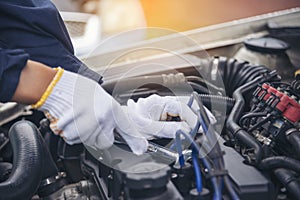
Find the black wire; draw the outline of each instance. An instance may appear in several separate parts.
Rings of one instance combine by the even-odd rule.
[[[261,126],[269,121],[269,119],[273,117],[273,115],[270,115],[268,116],[259,122],[257,123],[248,130],[248,132],[251,132],[257,128]]]
[[[193,82],[195,81],[205,85],[204,88],[206,85],[213,89],[222,93],[224,93],[224,89],[216,86],[213,84],[207,81],[202,78],[195,76],[186,76],[187,81],[189,82]]]
[[[209,94],[209,90],[205,87],[199,84],[192,82],[188,82],[190,81],[186,82],[194,89],[192,90],[195,90],[199,93]]]
[[[240,123],[243,127],[244,128],[248,129],[251,123],[251,119],[253,118],[262,117],[267,115],[267,113],[263,112],[257,112],[259,113],[252,112],[250,113],[245,114],[242,118],[241,116],[241,119],[239,121],[239,125]],[[244,120],[248,120],[247,122]]]

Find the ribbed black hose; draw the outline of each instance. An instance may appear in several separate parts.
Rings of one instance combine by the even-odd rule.
[[[0,184],[0,200],[11,200],[30,199],[35,193],[40,183],[42,175],[42,145],[39,139],[39,134],[37,129],[31,122],[25,121],[19,121],[12,126],[9,132],[9,136],[13,151],[13,168],[11,173],[8,179]]]
[[[288,170],[284,169],[278,169],[274,170],[274,173],[277,178],[285,187],[292,196],[292,198],[296,200],[300,200],[300,180],[296,178],[294,173]]]
[[[221,77],[224,84],[225,89],[227,96],[232,96],[235,90],[264,73],[268,73],[270,71],[265,66],[259,65],[254,65],[247,62],[237,61],[236,59],[230,58],[229,59],[224,57],[217,57],[213,59],[212,59],[210,63],[210,67],[208,70],[209,74],[210,73],[214,64],[214,59],[217,59],[218,66],[217,67],[219,73]],[[211,80],[209,81],[213,82],[215,81]]]
[[[299,130],[295,130],[292,132],[287,135],[286,134],[286,138],[290,144],[291,144],[293,149],[294,149],[294,151],[297,155],[298,159],[300,156],[300,132]]]
[[[214,95],[202,94],[198,94],[198,96],[206,107],[209,109],[210,109],[212,105],[217,106],[222,106],[222,108],[225,104],[226,108],[226,112],[229,114],[231,111],[235,103],[235,100],[233,98],[221,96]]]
[[[266,170],[270,170],[274,169],[281,168],[289,169],[296,172],[296,173],[300,173],[300,161],[284,156],[276,156],[272,157],[266,158],[262,160],[259,166],[260,168]]]
[[[254,149],[255,158],[254,158],[257,163],[262,159],[262,153],[261,144],[257,141],[249,134],[238,125],[238,121],[243,113],[245,104],[245,100],[244,95],[251,94],[252,89],[256,87],[259,82],[264,82],[277,74],[271,74],[269,70],[265,66],[253,65],[246,62],[241,62],[234,59],[228,59],[223,57],[219,57],[211,60],[209,67],[206,69],[209,74],[215,70],[212,68],[216,67],[219,74],[222,80],[219,79],[219,81],[223,81],[225,89],[227,96],[231,96],[235,99],[235,103],[227,120],[226,125],[229,135],[232,139],[235,138],[241,142],[248,147]],[[217,63],[217,66],[214,64]],[[213,82],[213,80],[210,81]]]
[[[7,162],[1,162],[0,165],[0,182],[2,182],[8,179],[12,169],[12,164]]]

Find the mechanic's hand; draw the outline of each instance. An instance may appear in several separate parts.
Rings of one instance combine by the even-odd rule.
[[[148,142],[137,130],[128,119],[127,116],[118,102],[117,102],[95,82],[89,79],[74,73],[66,71],[58,71],[55,77],[44,94],[39,102],[33,106],[43,110],[50,121],[50,127],[54,133],[58,134],[63,137],[68,144],[83,143],[90,146],[94,146],[101,149],[110,147],[114,141],[114,130],[117,130],[135,154],[142,154],[147,150]],[[53,90],[48,90],[52,83]],[[58,73],[62,74],[60,78]],[[47,98],[47,92],[49,93]]]
[[[197,121],[197,117],[193,111],[186,105],[190,97],[186,96],[171,96],[161,97],[157,95],[152,95],[146,98],[140,98],[136,103],[132,100],[128,100],[127,105],[124,109],[128,114],[133,124],[137,127],[138,131],[147,137],[147,138],[156,137],[175,138],[176,132],[181,129],[184,132],[188,134],[196,125]],[[207,110],[206,110],[210,119],[213,124],[214,122],[214,118],[212,114]],[[169,121],[173,119],[179,119],[181,122]],[[197,109],[196,104],[193,104],[193,108],[196,110]],[[202,128],[200,127],[199,131],[202,131]]]

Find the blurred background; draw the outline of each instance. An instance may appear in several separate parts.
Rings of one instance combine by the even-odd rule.
[[[169,28],[178,31],[184,31],[201,27],[233,20],[271,12],[300,6],[300,0],[253,0],[249,1],[233,0],[219,1],[221,0],[211,0],[209,1],[199,0],[119,0],[55,0],[53,1],[61,11],[71,11],[91,13],[103,16],[102,22],[104,30],[102,31],[110,32],[123,30],[128,28],[144,26],[146,22],[148,27],[156,27]]]
[[[52,0],[60,11],[77,12],[74,14],[63,14],[64,21],[71,23],[66,23],[78,55],[86,53],[88,50],[83,48],[87,45],[91,49],[89,44],[99,43],[99,41],[125,31],[133,30],[137,28],[152,27],[164,28],[159,31],[149,33],[148,31],[135,33],[131,31],[131,33],[114,40],[113,44],[105,46],[105,49],[114,48],[118,45],[126,43],[130,43],[147,39],[172,33],[175,31],[185,31],[198,28],[205,26],[221,23],[239,19],[300,6],[300,0],[253,0],[249,1],[233,0],[228,0],[224,1],[218,0],[212,0],[208,1],[200,0]],[[88,33],[85,25],[92,17],[93,21],[89,23],[89,31],[94,33]],[[83,15],[79,16],[78,12],[91,14],[93,15]],[[81,34],[87,36],[84,38],[75,37]],[[73,24],[72,20],[79,23]]]

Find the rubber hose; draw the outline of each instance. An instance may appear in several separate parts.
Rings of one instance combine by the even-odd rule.
[[[31,122],[25,121],[19,121],[14,124],[11,128],[9,132],[9,136],[13,151],[13,166],[12,171],[8,179],[0,184],[0,200],[9,200],[30,199],[35,193],[40,183],[42,174],[42,147],[41,143],[39,139],[39,133],[36,127]]]
[[[259,163],[262,158],[262,149],[261,144],[245,131],[237,124],[238,120],[242,115],[245,104],[245,100],[243,96],[246,93],[251,94],[249,91],[256,87],[258,82],[268,80],[263,78],[262,74],[271,73],[266,67],[262,66],[252,65],[246,62],[240,62],[234,59],[228,59],[223,57],[211,59],[210,66],[208,69],[208,75],[205,77],[210,77],[211,72],[216,70],[212,69],[215,63],[215,59],[217,59],[217,66],[219,74],[221,74],[222,80],[218,81],[223,81],[225,89],[227,96],[233,96],[236,101],[231,112],[227,121],[226,126],[229,131],[232,139],[234,137],[245,145],[249,147],[254,149],[255,162]],[[210,81],[213,82],[213,80]]]
[[[284,156],[276,156],[272,157],[266,158],[262,160],[259,167],[262,169],[267,170],[275,169],[280,168],[290,169],[291,170],[297,172],[295,173],[300,173],[300,161],[296,160],[295,159]]]
[[[290,133],[291,134],[286,135],[286,138],[290,144],[291,144],[293,148],[295,153],[296,153],[298,158],[300,157],[300,131],[298,130],[296,130]]]
[[[258,76],[254,79],[235,90],[233,94],[233,98],[235,99],[235,104],[228,118],[226,123],[226,127],[232,138],[233,136],[242,138],[246,139],[241,141],[245,143],[246,144],[253,144],[254,146],[255,142],[257,144],[253,147],[256,153],[262,153],[261,150],[257,149],[260,145],[261,146],[259,142],[258,142],[245,131],[243,129],[241,132],[241,128],[237,123],[241,116],[243,112],[245,104],[245,100],[243,96],[245,93],[249,93],[249,91],[256,87],[258,83],[264,82],[269,80],[275,77],[277,77],[277,73],[275,72],[271,72],[266,76]],[[256,161],[259,162],[261,155],[256,155],[258,160]]]
[[[292,196],[292,198],[296,200],[300,200],[300,189],[299,191],[300,185],[300,180],[295,177],[294,173],[290,172],[289,170],[283,169],[277,169],[273,171],[275,175],[278,179],[285,187]]]
[[[210,74],[214,65],[214,61],[217,60],[218,62],[217,68],[220,75],[224,84],[225,89],[226,91],[226,95],[231,97],[233,94],[235,90],[264,73],[266,73],[270,71],[270,70],[265,67],[266,66],[249,64],[248,62],[239,61],[235,59],[231,58],[230,59],[223,57],[215,57],[210,61],[210,65],[209,66],[206,70],[207,70],[207,76],[205,77],[210,77]],[[210,80],[210,82],[214,82],[214,80]]]
[[[7,162],[1,162],[0,165],[0,182],[2,182],[8,179],[12,169],[12,164]]]
[[[252,160],[256,163],[260,163],[261,160],[263,155],[263,152],[261,144],[251,136],[245,131],[242,129],[235,133],[235,138],[243,144],[250,148],[252,148],[254,151],[254,160]]]
[[[42,161],[42,179],[40,180],[44,180],[48,178],[52,178],[58,175],[58,169],[47,146],[41,134],[39,134],[40,143],[41,143],[43,148],[42,149],[43,154]],[[38,189],[37,193],[39,196],[40,197],[44,197],[49,195],[53,193],[63,187],[64,183],[64,179],[58,179],[60,180],[56,180],[56,182],[49,184],[43,185],[42,183],[44,182],[45,184],[45,181],[43,181]]]
[[[43,154],[42,162],[43,167],[42,174],[42,179],[48,178],[54,176],[56,176],[58,173],[58,169],[56,165],[48,148],[47,147],[45,142],[43,138],[39,132],[39,139],[42,146]]]
[[[257,163],[259,163],[262,157],[262,149],[261,144],[257,141],[253,137],[240,127],[237,123],[241,116],[244,108],[245,102],[244,98],[243,97],[243,93],[254,87],[255,87],[259,80],[263,79],[260,76],[253,80],[253,81],[249,82],[236,90],[233,95],[233,97],[236,101],[234,106],[226,122],[226,127],[228,131],[230,136],[237,139],[241,142],[248,147],[252,148],[254,149],[255,161]]]
[[[223,106],[226,105],[226,112],[228,115],[231,111],[235,103],[235,99],[228,97],[214,95],[200,94],[198,96],[202,101],[205,106],[209,109],[211,108],[211,105],[219,106]]]

